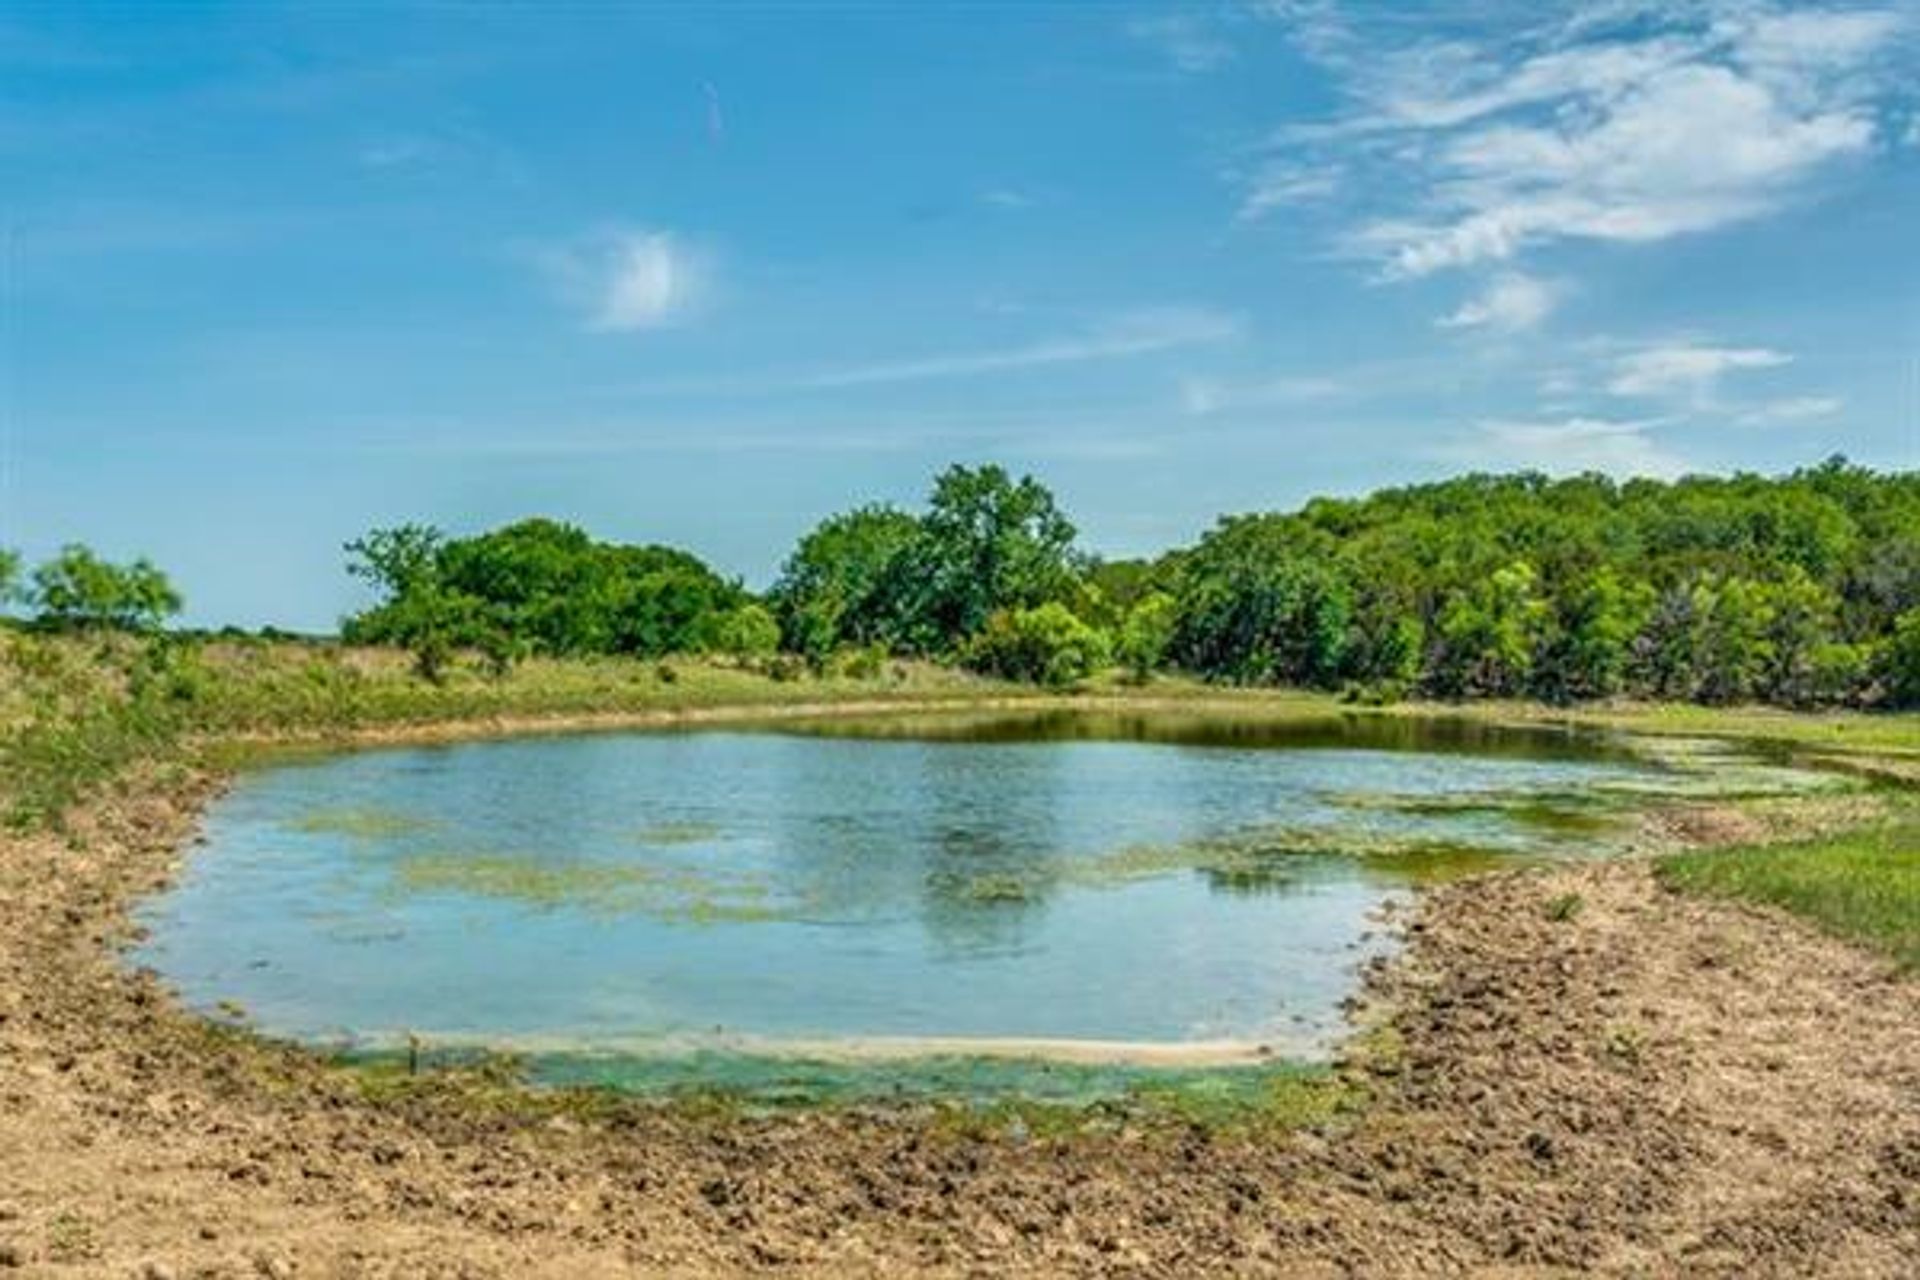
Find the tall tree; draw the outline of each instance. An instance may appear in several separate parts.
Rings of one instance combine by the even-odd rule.
[[[973,468],[955,464],[937,478],[910,558],[912,614],[919,648],[945,649],[976,633],[995,610],[1024,608],[1066,598],[1075,582],[1078,560],[1074,552],[1075,527],[1060,511],[1050,490],[1029,475],[1015,480],[997,464]]]

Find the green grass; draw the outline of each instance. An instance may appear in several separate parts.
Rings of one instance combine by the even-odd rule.
[[[528,660],[503,677],[491,674],[476,657],[455,661],[439,684],[420,680],[405,653],[317,642],[197,641],[117,635],[41,635],[0,626],[0,817],[18,830],[57,826],[63,814],[94,790],[137,766],[178,762],[196,750],[230,764],[246,754],[236,743],[334,740],[380,728],[445,723],[581,719],[853,703],[974,703],[1032,696],[1036,692],[926,663],[886,662],[867,676],[773,672],[705,658]]]
[[[1920,971],[1920,814],[1911,809],[1883,823],[1829,837],[1789,844],[1689,852],[1667,856],[1659,862],[1659,874],[1668,885],[1687,892],[1731,898],[1779,907],[1806,919],[1835,936],[1862,943],[1887,954],[1906,972]]]
[[[1487,720],[1526,723],[1562,723],[1648,735],[1702,736],[1774,743],[1838,754],[1863,753],[1920,754],[1920,712],[1800,711],[1761,706],[1715,707],[1681,703],[1629,703],[1563,708],[1516,702],[1486,702],[1457,706],[1410,702],[1389,710],[1396,714],[1456,714]]]

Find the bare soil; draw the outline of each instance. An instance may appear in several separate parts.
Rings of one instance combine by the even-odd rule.
[[[293,1050],[211,1030],[118,960],[130,900],[166,882],[217,778],[192,772],[131,785],[80,815],[78,847],[51,835],[0,841],[0,1276],[602,1276],[742,1273],[1351,1274],[1901,1276],[1920,1258],[1920,983],[1783,915],[1673,896],[1639,859],[1485,877],[1429,892],[1407,925],[1408,948],[1370,976],[1366,1016],[1378,1024],[1347,1068],[1370,1098],[1354,1117],[1319,1131],[1223,1130],[1133,1122],[1063,1138],[957,1130],[915,1110],[819,1111],[759,1117],[633,1106],[583,1118],[549,1108],[477,1105],[449,1088],[372,1101],[353,1077]],[[1747,835],[1744,822],[1670,815],[1670,832],[1707,840]]]

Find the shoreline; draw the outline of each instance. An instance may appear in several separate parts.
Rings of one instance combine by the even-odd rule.
[[[204,765],[125,777],[74,814],[73,836],[0,835],[0,1231],[0,1254],[58,1274],[138,1274],[149,1262],[194,1275],[402,1273],[561,1277],[781,1269],[803,1273],[1031,1271],[1035,1273],[1333,1271],[1403,1274],[1500,1266],[1607,1273],[1752,1274],[1756,1269],[1889,1276],[1920,1247],[1920,1227],[1888,1197],[1909,1180],[1920,1133],[1920,987],[1879,960],[1778,913],[1662,892],[1643,859],[1482,876],[1420,895],[1400,954],[1366,974],[1366,1017],[1334,1068],[1359,1104],[1286,1125],[1211,1131],[1175,1116],[1094,1109],[1070,1132],[1046,1137],[921,1105],[749,1115],[644,1105],[431,1074],[384,1098],[307,1051],[200,1020],[151,977],[121,967],[131,902],[169,881],[189,854],[199,815],[229,775]],[[1676,810],[1675,837],[1693,843],[1751,830],[1702,808]],[[753,706],[701,709],[702,724],[766,714]],[[1587,907],[1561,921],[1548,908],[1573,896]]]

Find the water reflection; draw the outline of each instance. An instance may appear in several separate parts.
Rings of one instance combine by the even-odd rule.
[[[152,939],[141,954],[198,1002],[239,1001],[270,1031],[608,1037],[731,1030],[771,1036],[908,1035],[1180,1039],[1252,1036],[1335,1025],[1376,906],[1393,889],[1510,860],[1593,850],[1618,799],[1665,776],[1591,736],[1375,717],[1336,717],[1306,723],[1193,716],[1055,713],[908,717],[737,730],[588,735],[369,752],[264,772],[246,779],[210,815],[209,844],[177,888],[146,908]],[[1541,818],[1578,810],[1594,822]]]

